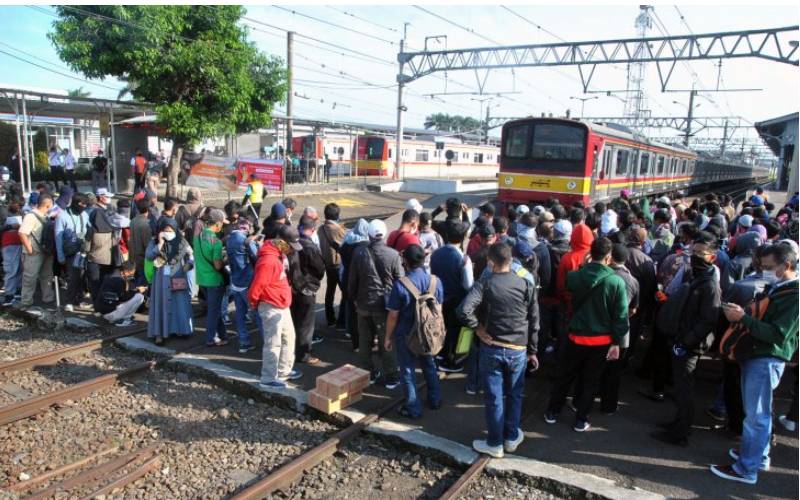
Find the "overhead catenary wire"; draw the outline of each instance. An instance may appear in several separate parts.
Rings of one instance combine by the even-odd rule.
[[[366,19],[345,10],[339,9],[333,6],[325,6],[330,9],[338,12],[342,14],[364,22],[369,24],[372,26],[384,29],[392,32],[399,33],[398,29],[386,26],[383,25],[373,20]]]
[[[99,83],[80,77],[59,71],[39,64],[1,49],[0,52],[1,53],[20,61],[58,75],[88,84],[119,92],[121,89]]]
[[[272,7],[296,15],[306,18],[340,29],[350,32],[394,46],[397,44],[393,41],[389,40],[367,33],[335,23],[296,11],[296,10],[276,5],[272,5]]]

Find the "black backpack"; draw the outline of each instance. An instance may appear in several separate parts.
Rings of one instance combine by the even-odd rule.
[[[43,226],[40,240],[33,237],[39,247],[40,252],[45,255],[56,255],[55,232],[55,222],[49,217],[42,218],[34,212],[31,212],[39,221]]]

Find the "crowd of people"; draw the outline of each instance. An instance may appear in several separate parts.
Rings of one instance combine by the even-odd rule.
[[[314,347],[335,330],[348,337],[362,367],[369,370],[371,382],[391,390],[402,386],[406,401],[398,410],[403,417],[420,419],[424,407],[415,382],[415,368],[421,367],[426,383],[426,408],[436,410],[443,404],[437,371],[466,373],[465,392],[471,396],[483,392],[488,437],[473,442],[475,450],[496,457],[515,451],[524,438],[520,423],[526,377],[543,365],[549,369],[553,381],[543,420],[555,425],[567,405],[574,411],[573,430],[589,430],[595,397],[606,415],[617,413],[623,375],[633,371],[652,385],[642,396],[662,402],[671,383],[676,412],[652,437],[672,445],[687,446],[699,401],[693,390],[698,362],[708,354],[725,374],[715,401],[708,401],[707,413],[741,441],[728,451],[733,464],[711,467],[719,477],[751,484],[769,467],[773,390],[796,353],[798,338],[798,195],[778,210],[761,189],[737,207],[729,196],[710,194],[692,200],[632,198],[627,189],[609,203],[563,205],[555,198],[536,206],[521,204],[501,215],[490,202],[480,206],[473,221],[472,210],[455,197],[428,213],[416,199],[409,200],[398,228],[390,230],[383,220],[358,220],[350,230],[342,226],[340,206],[329,202],[320,213],[289,198],[271,205],[267,216],[260,220],[263,192],[254,178],[243,202],[230,201],[221,208],[206,205],[199,189],[190,188],[185,204],[167,197],[161,210],[142,172],[133,199],[117,198],[102,186],[87,194],[63,185],[56,198],[44,183],[26,198],[11,189],[1,227],[5,304],[30,309],[38,292],[46,308],[56,300],[54,283],[65,283],[64,310],[87,309],[122,327],[130,324],[136,311],[148,311],[147,334],[156,344],[194,333],[192,298],[205,305],[205,345],[213,347],[230,343],[226,327],[233,322],[240,354],[257,348],[251,328],[263,339],[261,385],[278,389],[303,376],[301,366],[320,363]],[[442,332],[441,352],[421,352],[412,345],[422,326],[420,300],[436,303]],[[316,302],[323,281],[326,330],[316,329]],[[784,428],[797,429],[797,394],[791,408],[779,419]]]

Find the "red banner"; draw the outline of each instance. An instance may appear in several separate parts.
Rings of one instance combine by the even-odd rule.
[[[253,173],[261,181],[267,190],[278,191],[283,189],[283,177],[284,159],[279,159],[240,158],[237,162],[237,180],[240,185],[246,184]]]

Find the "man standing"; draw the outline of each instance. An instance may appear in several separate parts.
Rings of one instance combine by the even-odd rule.
[[[25,215],[18,232],[20,240],[24,250],[23,257],[23,270],[21,300],[18,308],[27,309],[33,306],[37,280],[41,289],[42,301],[47,305],[51,305],[55,301],[53,278],[53,260],[52,249],[43,248],[44,231],[48,214],[53,205],[52,196],[46,193],[41,193],[38,198],[38,204],[32,211]]]
[[[387,305],[388,311],[384,346],[387,351],[395,350],[400,368],[401,381],[406,398],[406,402],[399,412],[401,416],[414,419],[420,418],[422,414],[422,406],[417,394],[415,378],[416,365],[420,363],[426,383],[429,409],[438,409],[441,405],[441,395],[434,355],[417,356],[408,349],[407,340],[415,323],[415,313],[417,305],[413,293],[420,295],[432,291],[437,304],[441,304],[443,299],[443,289],[440,281],[424,269],[425,252],[420,245],[410,245],[402,255],[408,271],[404,277],[394,283]],[[416,290],[412,291],[405,282],[407,279]]]
[[[207,306],[206,331],[206,346],[210,347],[227,345],[227,333],[223,321],[221,308],[225,291],[224,278],[221,271],[224,265],[222,252],[223,244],[216,235],[222,231],[223,224],[227,222],[223,211],[219,209],[211,209],[208,214],[208,218],[202,233],[194,241],[193,247],[196,265],[196,277],[198,286],[204,290]]]
[[[115,247],[115,239],[118,243],[119,234],[116,239],[114,234],[119,232],[112,219],[114,213],[110,203],[114,195],[103,188],[99,188],[96,193],[97,202],[95,208],[89,215],[89,224],[90,244],[87,268],[90,292],[94,303],[104,278],[114,270],[114,253],[118,253],[119,249]]]
[[[73,190],[73,191],[77,191],[77,188],[75,180],[75,174],[76,160],[69,149],[65,148],[62,154],[63,162],[63,166],[65,171],[66,179],[69,183]]]
[[[133,262],[135,266],[135,280],[137,285],[144,285],[146,282],[144,271],[145,254],[147,247],[152,240],[153,234],[149,220],[149,209],[150,203],[146,198],[142,198],[134,202],[138,213],[131,223],[131,233],[129,241],[129,257]]]
[[[457,315],[465,325],[476,330],[476,334],[481,344],[480,349],[479,370],[482,375],[485,392],[485,413],[488,430],[487,440],[473,440],[473,447],[476,451],[501,459],[505,452],[513,453],[524,438],[520,425],[526,366],[529,360],[534,370],[538,367],[537,351],[538,333],[538,304],[535,284],[511,272],[511,249],[506,243],[495,243],[489,249],[489,259],[492,264],[492,275],[476,282],[458,308]],[[480,321],[477,315],[478,310],[485,311]]]
[[[108,160],[103,154],[103,150],[98,150],[96,157],[93,158],[91,164],[92,191],[97,191],[98,188],[107,184],[106,171],[107,173]]]
[[[262,353],[262,367],[260,384],[269,387],[286,387],[286,381],[303,377],[300,372],[292,369],[294,364],[295,332],[290,313],[292,294],[286,271],[286,257],[296,251],[302,250],[297,231],[293,228],[284,226],[279,231],[278,237],[264,243],[260,249],[254,277],[248,293],[248,298],[252,306],[258,309],[264,332],[264,341]]]
[[[677,406],[674,418],[664,426],[666,431],[653,434],[653,438],[671,445],[687,446],[694,413],[694,373],[701,355],[712,345],[716,326],[719,318],[721,301],[721,292],[714,262],[716,260],[717,240],[712,234],[702,231],[694,241],[691,258],[691,279],[688,283],[688,294],[681,312],[679,326],[675,332],[667,332],[672,334],[672,345],[671,354],[674,392]],[[673,299],[681,296],[679,292],[673,295]]]
[[[572,316],[568,326],[568,336],[564,355],[560,363],[544,419],[549,424],[555,424],[575,379],[579,381],[583,391],[572,401],[577,413],[573,429],[577,432],[584,432],[590,428],[588,418],[597,388],[599,377],[607,360],[619,359],[620,344],[628,329],[628,300],[624,282],[609,266],[612,260],[612,242],[604,237],[592,241],[590,251],[591,261],[577,270],[567,274],[566,287],[572,298]],[[586,226],[578,225],[576,229]]]
[[[266,190],[254,172],[249,176],[249,180],[242,203],[242,207],[252,207],[252,211],[255,212],[256,220],[260,220],[260,212],[263,200],[266,195]]]
[[[255,349],[247,327],[247,315],[250,309],[247,298],[247,292],[253,279],[254,267],[258,253],[258,248],[255,235],[250,236],[251,223],[247,217],[238,217],[235,228],[228,236],[225,241],[226,251],[230,268],[230,287],[234,300],[236,311],[235,318],[238,335],[239,352],[243,354]],[[262,335],[263,331],[260,316],[256,313],[255,321]]]
[[[409,246],[413,244],[420,245],[420,242],[417,233],[419,222],[419,213],[412,209],[406,209],[402,215],[402,220],[400,228],[391,232],[386,239],[386,244],[390,247],[401,253]]]
[[[757,483],[758,470],[768,470],[770,463],[769,455],[772,426],[772,392],[778,385],[786,364],[793,358],[798,346],[798,297],[797,254],[789,245],[779,244],[769,247],[763,254],[761,264],[764,273],[776,275],[777,283],[765,293],[770,302],[761,318],[750,316],[738,305],[724,305],[723,311],[727,319],[732,322],[740,321],[747,329],[753,343],[752,355],[740,361],[742,376],[742,393],[745,416],[740,449],[730,449],[728,453],[736,462],[728,466],[712,465],[710,470],[720,478],[751,484]]]
[[[292,296],[291,313],[296,332],[295,361],[312,365],[317,364],[320,360],[311,354],[312,344],[317,341],[314,337],[315,321],[316,295],[325,271],[325,265],[320,250],[311,238],[316,230],[315,222],[305,215],[300,218],[300,222],[298,227],[300,234],[299,242],[302,248],[301,252],[295,252],[288,257],[289,263],[290,283],[292,287]]]
[[[48,159],[51,175],[55,185],[55,190],[59,192],[59,179],[66,185],[66,180],[64,176],[63,162],[63,158],[56,145],[51,146]]]
[[[327,279],[325,298],[325,311],[328,327],[335,327],[339,329],[344,329],[344,312],[341,306],[337,317],[334,307],[334,303],[336,288],[339,284],[339,269],[341,262],[339,251],[345,235],[345,229],[339,224],[340,208],[336,203],[328,203],[324,209],[325,222],[318,232],[320,248],[325,265],[325,271]]]
[[[147,166],[147,161],[141,150],[137,149],[134,156],[131,161],[132,172],[134,176],[134,193],[145,187],[145,177]]]
[[[377,219],[370,222],[368,232],[370,244],[357,250],[351,261],[348,280],[348,295],[355,301],[358,320],[359,344],[359,354],[363,367],[371,371],[371,380],[379,382],[388,389],[395,389],[399,384],[395,352],[385,350],[386,319],[387,317],[386,298],[391,292],[394,282],[404,275],[399,253],[385,244],[384,237],[388,232],[384,222]],[[374,368],[372,360],[372,346],[377,336],[381,361],[381,370]]]

